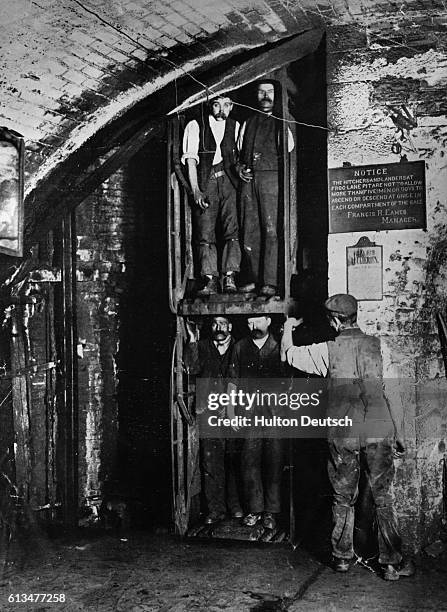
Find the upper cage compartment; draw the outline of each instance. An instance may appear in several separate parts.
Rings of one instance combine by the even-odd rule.
[[[297,200],[296,196],[297,168],[296,146],[290,154],[288,148],[288,132],[289,128],[296,144],[296,130],[293,122],[281,121],[279,132],[279,151],[280,163],[278,173],[279,196],[277,233],[278,237],[278,295],[270,298],[239,292],[232,294],[219,293],[205,297],[197,296],[199,274],[195,249],[192,207],[196,205],[192,199],[187,172],[181,161],[183,132],[193,113],[189,111],[170,117],[168,128],[168,229],[170,306],[173,313],[184,315],[248,314],[255,313],[289,313],[293,301],[290,295],[291,279],[297,268]],[[254,106],[252,94],[253,85],[232,91],[227,94],[241,103],[233,106],[232,116],[241,123],[255,110],[247,110],[247,106]],[[283,118],[289,118],[289,99],[286,68],[264,77],[278,82],[279,99],[277,105]],[[222,241],[217,227],[217,247],[220,259],[222,250]],[[242,206],[238,193],[238,207]]]

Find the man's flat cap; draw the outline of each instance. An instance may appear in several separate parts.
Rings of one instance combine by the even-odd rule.
[[[349,294],[337,294],[328,298],[325,302],[325,307],[328,311],[341,314],[347,316],[354,315],[357,311],[357,301],[355,297]]]

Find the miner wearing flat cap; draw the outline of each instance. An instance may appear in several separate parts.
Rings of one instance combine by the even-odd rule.
[[[401,542],[390,490],[394,472],[394,457],[402,455],[405,451],[402,408],[398,409],[385,397],[380,339],[366,334],[357,326],[357,299],[350,294],[337,294],[328,298],[324,303],[329,323],[337,333],[336,340],[303,346],[294,346],[292,331],[303,323],[303,319],[289,318],[285,321],[281,347],[282,359],[301,371],[328,378],[328,416],[342,417],[347,416],[352,420],[352,427],[328,427],[327,432],[329,449],[328,474],[333,490],[333,525],[332,538],[333,568],[339,572],[347,572],[355,555],[353,541],[355,504],[358,496],[362,455],[366,459],[366,469],[374,503],[376,532],[382,576],[386,580],[397,580],[402,576],[410,576],[414,570],[411,562],[402,560]]]

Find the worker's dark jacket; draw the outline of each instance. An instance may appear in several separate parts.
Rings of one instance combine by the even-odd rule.
[[[208,120],[206,120],[200,130],[199,143],[199,186],[202,191],[206,192],[212,168],[212,164],[216,150],[217,145]],[[226,174],[235,188],[238,186],[239,179],[235,171],[235,166],[237,151],[235,137],[236,121],[231,118],[227,118],[225,128],[224,136],[220,146],[223,160],[223,166]]]
[[[206,378],[226,378],[228,375],[228,369],[230,365],[233,348],[235,345],[234,338],[231,339],[228,349],[223,355],[220,354],[212,340],[207,338],[194,343],[190,343],[186,346],[184,356],[184,364],[189,373],[195,375]]]
[[[280,359],[280,350],[278,344],[271,334],[260,349],[249,336],[242,339],[235,344],[232,357],[232,361],[229,370],[229,375],[234,379],[236,384],[238,379],[256,379],[261,378],[276,379],[280,379],[283,373],[283,369]],[[259,389],[262,392],[273,392],[279,389],[273,381],[266,386],[253,382],[253,386],[246,382],[244,386],[244,391],[251,392],[255,392]],[[268,406],[258,407],[254,406],[254,412],[258,414],[263,414],[269,416],[274,412]]]
[[[202,378],[219,379],[226,379],[229,375],[229,369],[232,359],[232,355],[235,343],[232,337],[226,352],[222,355],[220,354],[212,340],[207,338],[194,343],[187,344],[184,354],[184,365],[189,374]],[[227,392],[226,383],[222,380],[222,384],[209,389],[213,392]],[[199,412],[205,407],[197,406],[196,409]]]
[[[328,416],[339,417],[348,416],[354,420],[354,427],[350,431],[351,435],[382,438],[393,436],[394,428],[389,409],[384,394],[382,374],[382,361],[379,338],[364,334],[359,328],[349,328],[342,331],[334,342],[328,342],[329,362],[329,407]]]
[[[232,356],[231,364],[229,370],[229,376],[233,378],[273,378],[281,376],[282,370],[280,359],[280,352],[278,344],[271,334],[270,334],[263,346],[259,349],[252,339],[248,337],[243,338],[235,344]]]

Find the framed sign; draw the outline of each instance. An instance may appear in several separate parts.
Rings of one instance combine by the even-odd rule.
[[[383,300],[383,247],[372,242],[366,237],[361,237],[355,246],[348,246],[346,249],[347,265],[347,292],[352,295],[358,300]]]
[[[425,161],[417,161],[363,166],[348,166],[328,170],[329,232],[334,233],[366,231],[375,231],[426,228]]]
[[[21,135],[4,127],[0,127],[0,253],[4,253],[9,255],[22,256],[23,252],[23,201],[24,179],[24,141]]]

